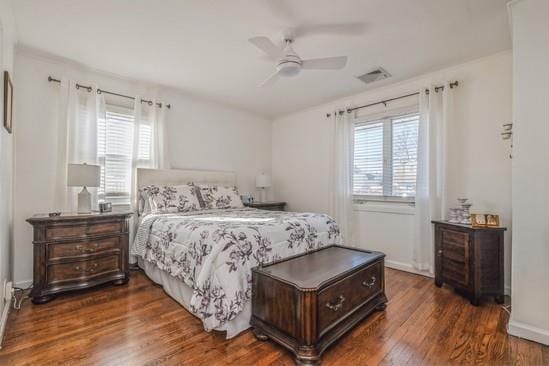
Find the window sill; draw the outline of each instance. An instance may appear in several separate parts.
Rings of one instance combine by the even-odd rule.
[[[385,213],[389,214],[410,215],[415,215],[415,207],[413,203],[393,202],[374,202],[370,201],[368,202],[359,203],[355,202],[353,206],[354,211],[365,212]]]

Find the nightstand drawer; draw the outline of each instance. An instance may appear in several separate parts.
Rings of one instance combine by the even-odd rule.
[[[120,261],[118,255],[113,255],[100,258],[75,262],[49,265],[47,276],[48,280],[47,283],[50,284],[69,281],[75,281],[107,274],[111,272],[120,271]]]
[[[85,256],[102,253],[115,250],[120,251],[121,244],[120,243],[121,237],[117,236],[91,241],[75,242],[48,244],[48,260],[53,261],[64,258],[71,258]]]
[[[114,234],[122,232],[123,226],[121,222],[107,222],[103,223],[93,223],[74,225],[67,225],[51,226],[46,229],[46,239],[51,240],[73,238],[83,237],[91,235],[104,234]]]

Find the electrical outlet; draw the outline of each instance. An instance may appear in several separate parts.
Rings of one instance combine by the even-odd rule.
[[[10,281],[5,281],[4,286],[4,298],[7,302],[8,301],[10,300],[12,296],[14,291],[12,282]]]

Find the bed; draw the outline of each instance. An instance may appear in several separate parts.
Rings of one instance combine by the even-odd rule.
[[[151,280],[161,285],[169,295],[202,321],[205,330],[226,331],[226,337],[231,338],[248,328],[251,315],[250,301],[251,297],[251,269],[257,265],[264,264],[326,246],[342,243],[338,225],[331,217],[323,214],[268,211],[242,207],[204,209],[200,207],[187,212],[153,213],[139,216],[135,237],[129,252],[137,258],[139,265]],[[137,169],[137,187],[187,184],[191,182],[212,185],[235,186],[235,174],[231,172]]]

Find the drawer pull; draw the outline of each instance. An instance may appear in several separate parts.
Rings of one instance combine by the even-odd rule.
[[[377,280],[375,276],[372,276],[369,282],[364,281],[362,282],[362,286],[366,287],[371,288],[375,285],[376,281]]]
[[[326,303],[326,307],[335,312],[339,310],[342,306],[345,300],[344,296],[340,295],[337,300],[334,304],[330,303],[331,302]]]
[[[442,249],[439,249],[438,251],[438,255],[442,255],[443,252]]]
[[[98,266],[98,265],[99,264],[95,263],[89,268],[82,269],[80,266],[76,266],[73,268],[77,271],[81,271],[85,273],[93,273]]]
[[[77,250],[82,253],[94,253],[96,250],[96,248],[88,248],[84,246],[78,245],[76,246],[76,250]]]

